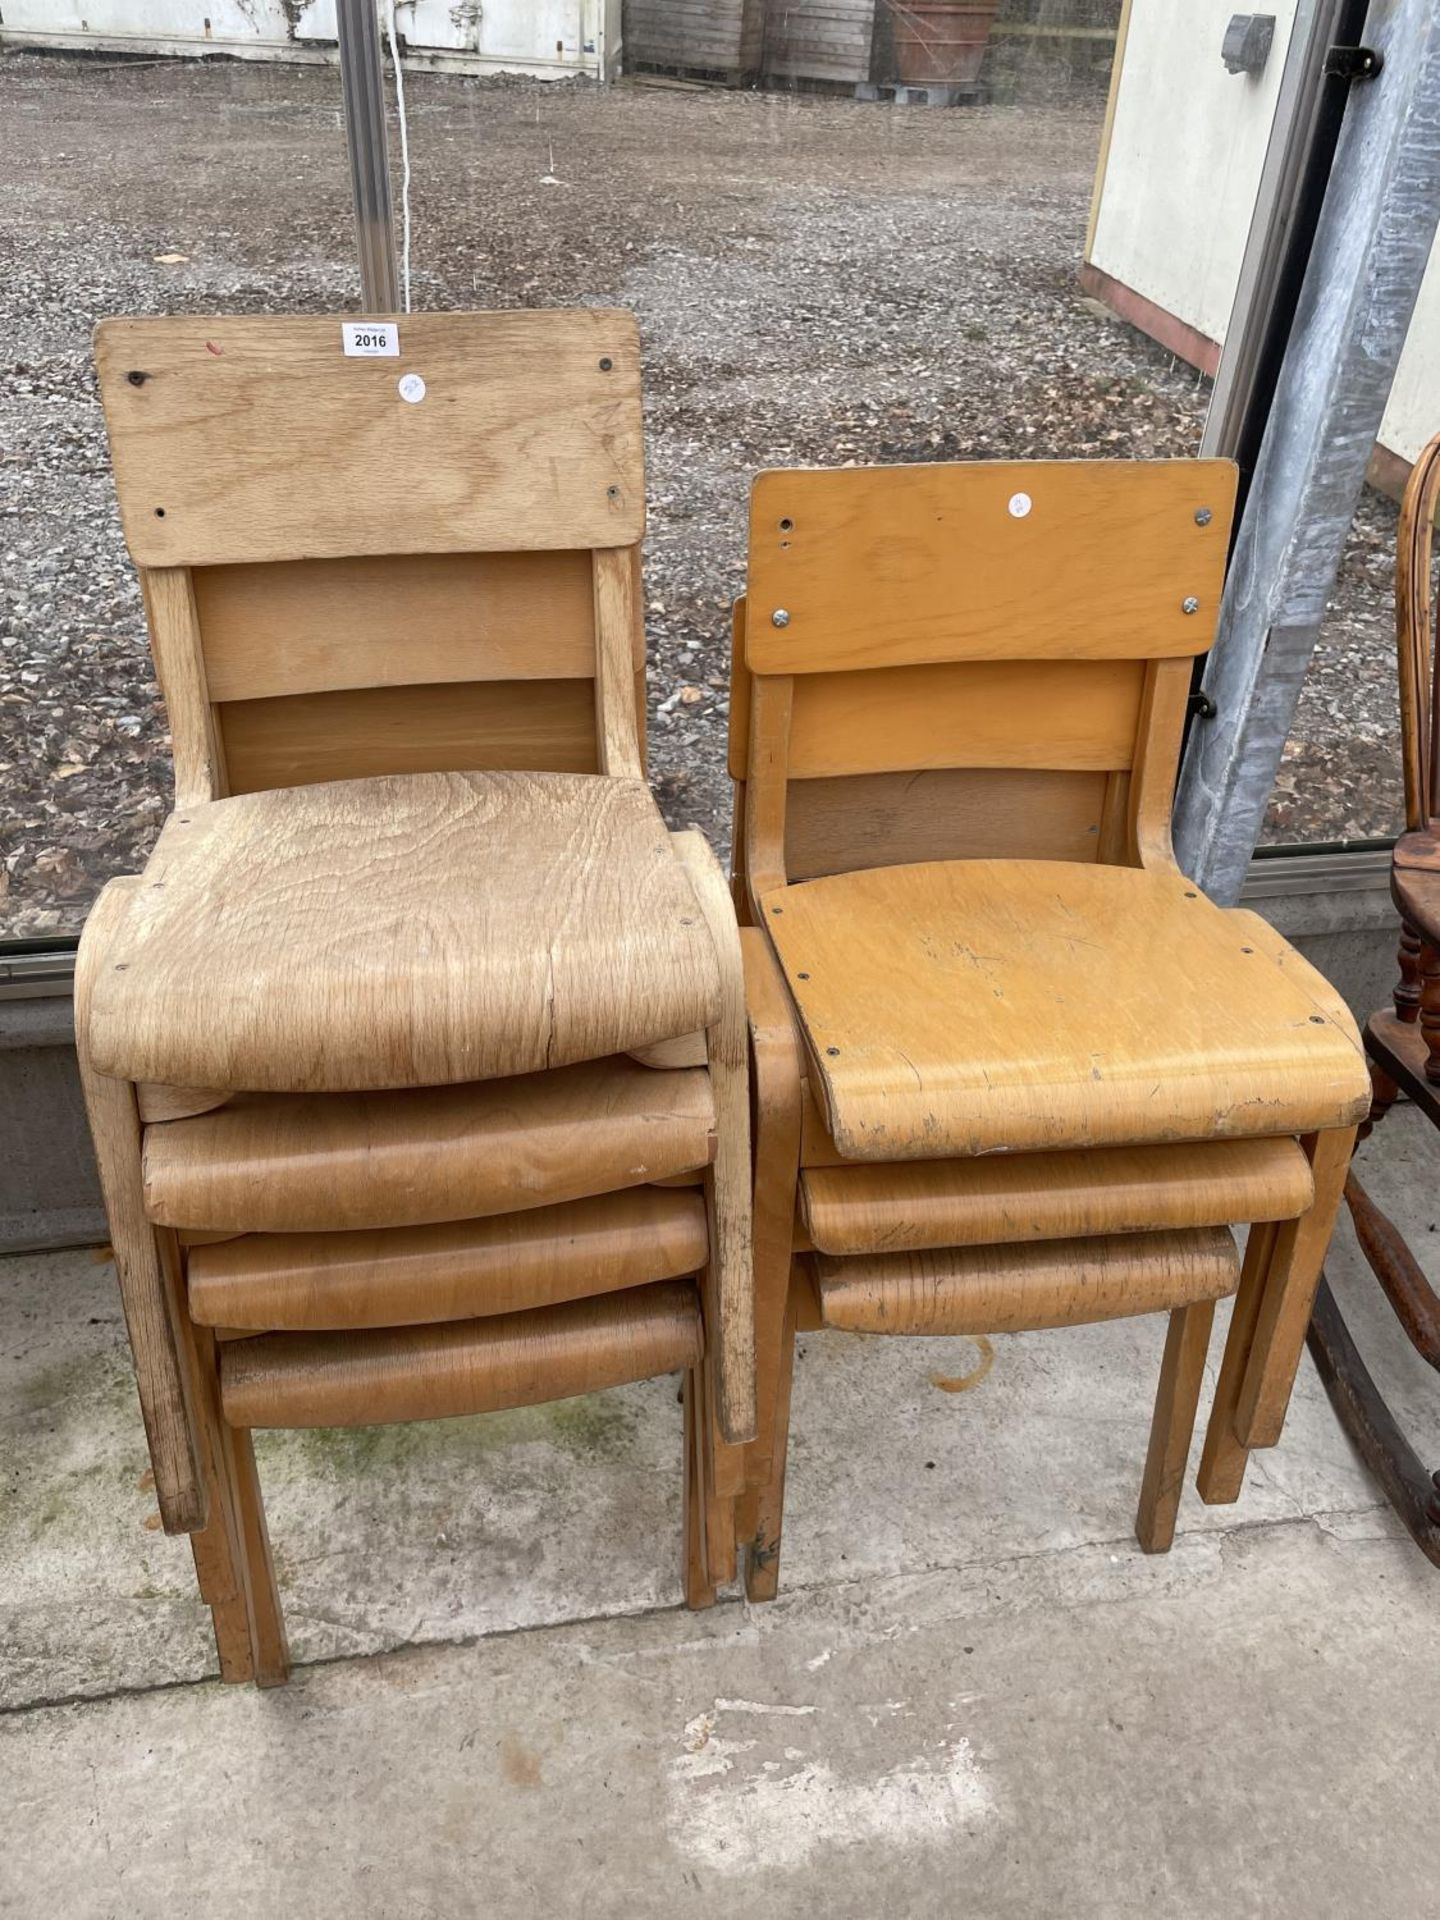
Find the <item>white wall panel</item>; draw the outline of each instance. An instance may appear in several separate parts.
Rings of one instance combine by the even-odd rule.
[[[1271,0],[1277,17],[1274,44],[1262,76],[1227,74],[1219,51],[1232,0],[1133,0],[1112,134],[1090,259],[1095,267],[1217,343],[1224,342],[1272,121],[1297,0]],[[1440,255],[1433,255],[1381,429],[1380,444],[1409,462],[1440,425]]]
[[[4,0],[0,41],[14,43],[132,47],[136,50],[213,50],[264,57],[334,44],[337,33],[335,0],[301,0],[297,6],[278,0]],[[505,70],[549,74],[600,73],[606,15],[604,0],[399,0],[397,26],[410,51],[424,62],[470,71]]]
[[[1093,265],[1217,342],[1222,341],[1236,286],[1295,11],[1295,0],[1274,0],[1276,35],[1265,71],[1259,76],[1230,75],[1220,61],[1224,28],[1235,9],[1230,0],[1133,0],[1104,185],[1091,258]]]

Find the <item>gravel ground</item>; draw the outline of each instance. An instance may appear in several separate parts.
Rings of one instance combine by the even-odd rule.
[[[1206,391],[1191,371],[1078,298],[1075,285],[1097,145],[1101,104],[1089,90],[1070,104],[923,112],[811,97],[416,77],[409,79],[417,307],[624,303],[639,312],[646,349],[651,520],[647,549],[652,765],[667,816],[728,844],[729,794],[723,761],[728,606],[743,577],[743,520],[749,477],[763,465],[1000,456],[1188,453],[1197,444]],[[139,599],[119,535],[87,342],[96,319],[121,312],[346,309],[358,300],[337,75],[333,70],[174,62],[116,67],[27,54],[0,60],[0,153],[8,190],[0,300],[0,660],[0,778],[5,794],[0,936],[74,932],[103,878],[139,867],[169,803],[168,737],[148,665]],[[1394,509],[1367,494],[1276,794],[1267,839],[1329,839],[1393,832],[1398,811],[1390,602]]]

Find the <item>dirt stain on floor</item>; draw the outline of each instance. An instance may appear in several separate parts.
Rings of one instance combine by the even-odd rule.
[[[963,1374],[951,1376],[932,1371],[928,1377],[932,1385],[947,1393],[959,1393],[967,1391],[981,1384],[992,1370],[995,1356],[992,1342],[986,1335],[968,1336],[977,1351],[977,1360],[973,1367]]]

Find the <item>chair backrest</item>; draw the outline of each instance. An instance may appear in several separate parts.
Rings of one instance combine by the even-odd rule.
[[[1056,858],[1136,865],[1164,848],[1193,657],[1213,642],[1233,511],[1236,470],[1229,461],[1015,462],[764,472],[752,490],[747,597],[737,609],[731,771],[743,784],[741,854],[756,895],[776,884],[873,865],[971,857]]]
[[[622,311],[417,314],[374,326],[323,316],[117,319],[96,329],[97,360],[125,538],[141,573],[156,667],[171,719],[179,804],[234,793],[384,773],[491,769],[641,772],[644,650],[639,568],[644,498],[639,341],[634,317]]]

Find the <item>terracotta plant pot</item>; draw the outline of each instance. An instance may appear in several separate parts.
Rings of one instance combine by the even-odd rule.
[[[898,82],[918,86],[944,86],[973,82],[978,78],[999,0],[887,0],[892,20]]]

